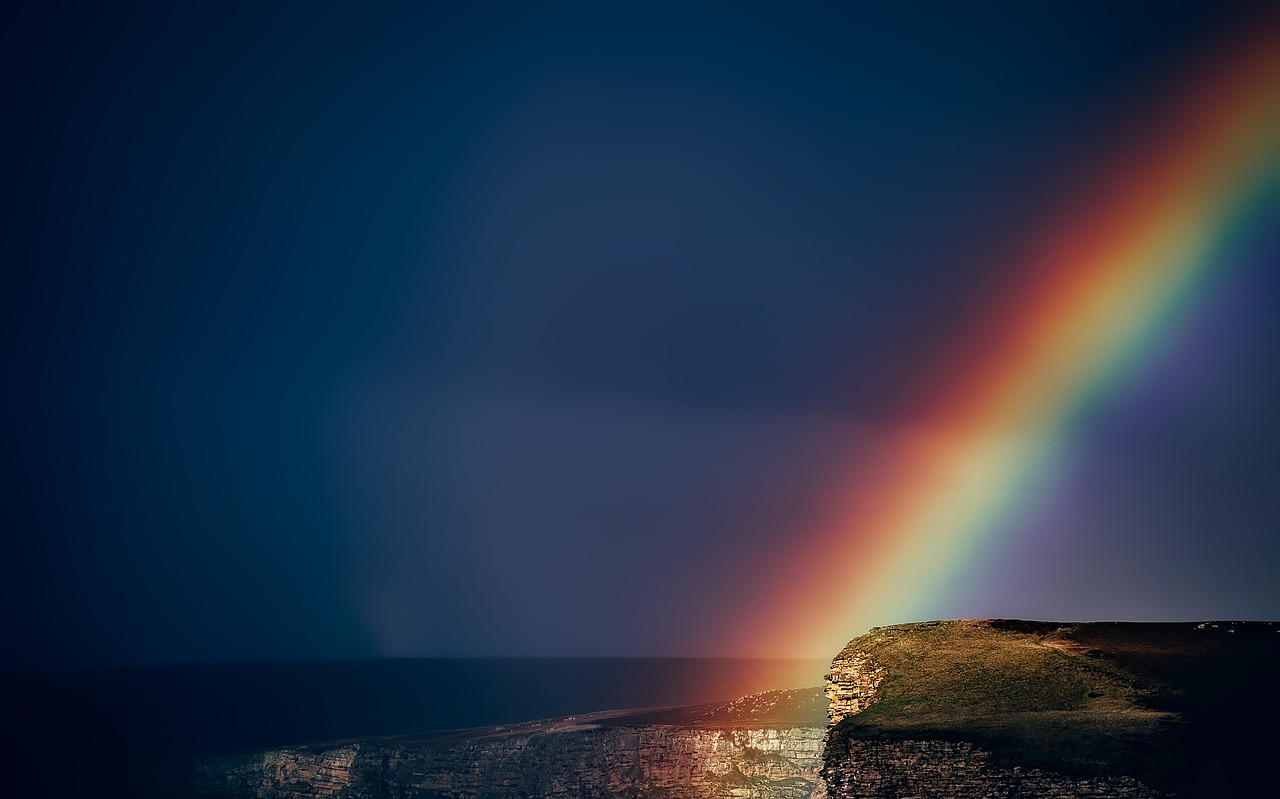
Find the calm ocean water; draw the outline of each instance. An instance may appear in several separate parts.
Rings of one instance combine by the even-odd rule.
[[[758,691],[820,685],[826,661],[790,660],[602,658],[516,658],[512,659],[410,659],[215,665],[125,669],[2,678],[4,709],[9,731],[24,731],[50,743],[78,748],[89,741],[128,752],[186,754],[239,750],[367,736],[380,736],[499,724],[599,710],[680,705],[727,700]]]

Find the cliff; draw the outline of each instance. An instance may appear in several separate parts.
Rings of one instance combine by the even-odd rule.
[[[854,640],[835,658],[827,684],[831,721],[823,772],[831,797],[1211,797],[1252,793],[1271,778],[1266,769],[1275,744],[1265,731],[1280,709],[1271,686],[1280,663],[1280,625],[1266,622],[1214,622],[1175,624],[1103,623],[1067,624],[1006,620],[966,620],[879,627]]]
[[[1275,737],[1266,732],[1280,709],[1272,684],[1280,668],[1280,625],[1266,622],[1213,622],[1174,624],[1032,622],[1015,620],[960,620],[879,627],[850,642],[833,660],[825,690],[766,692],[728,703],[656,710],[615,711],[427,735],[336,742],[203,758],[185,773],[188,793],[208,799],[391,798],[641,797],[655,799],[967,799],[1070,798],[1155,799],[1259,795],[1257,786],[1267,784]]]
[[[605,797],[799,799],[823,795],[819,780],[825,732],[823,698],[819,690],[769,692],[725,704],[651,711],[616,711],[428,736],[349,742],[324,746],[292,747],[206,759],[196,765],[192,782],[194,795],[264,799],[323,797],[371,799],[375,797]]]

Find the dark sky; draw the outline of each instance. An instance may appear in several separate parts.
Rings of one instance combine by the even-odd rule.
[[[1,560],[5,668],[398,655],[733,655],[702,644],[744,597],[768,590],[773,555],[805,544],[805,526],[864,442],[914,423],[921,383],[1005,280],[1019,250],[1087,171],[1112,158],[1143,107],[1195,58],[1252,24],[1248,11],[1218,3],[663,4],[554,4],[41,4],[7,12],[0,33],[4,80],[4,556]],[[1050,499],[1057,511],[991,556],[1002,590],[964,594],[948,613],[1106,618],[1278,618],[1276,464],[1280,316],[1274,312],[1279,244],[1274,235],[1215,283],[1135,388],[1103,410]]]

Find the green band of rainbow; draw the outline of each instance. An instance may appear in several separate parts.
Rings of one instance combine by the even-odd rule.
[[[920,619],[937,610],[940,597],[1000,540],[1036,488],[1071,450],[1073,428],[1086,411],[1115,397],[1159,351],[1223,267],[1277,217],[1280,195],[1280,36],[1271,33],[1190,82],[1144,147],[1113,171],[1083,207],[1070,210],[1051,225],[1017,272],[1027,279],[994,304],[990,325],[965,344],[936,390],[936,403],[916,430],[883,454],[883,474],[849,487],[847,503],[803,548],[793,563],[781,567],[780,591],[767,597],[720,641],[726,651],[826,655],[869,626]]]

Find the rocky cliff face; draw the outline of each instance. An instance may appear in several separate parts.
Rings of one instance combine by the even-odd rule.
[[[822,765],[825,729],[821,721],[752,720],[740,702],[724,706],[636,715],[598,714],[413,740],[365,741],[327,747],[295,747],[206,760],[195,767],[194,794],[202,796],[253,799],[416,797],[652,797],[656,799],[806,799],[825,796],[818,773]],[[820,694],[813,692],[777,692],[772,698],[756,697],[756,703],[776,710],[779,696],[793,704],[798,693],[810,707]]]
[[[876,690],[886,674],[884,667],[879,665],[868,652],[863,651],[856,640],[843,649],[836,657],[826,678],[826,695],[828,699],[828,716],[830,724],[836,724],[848,716],[861,712],[876,701]]]

